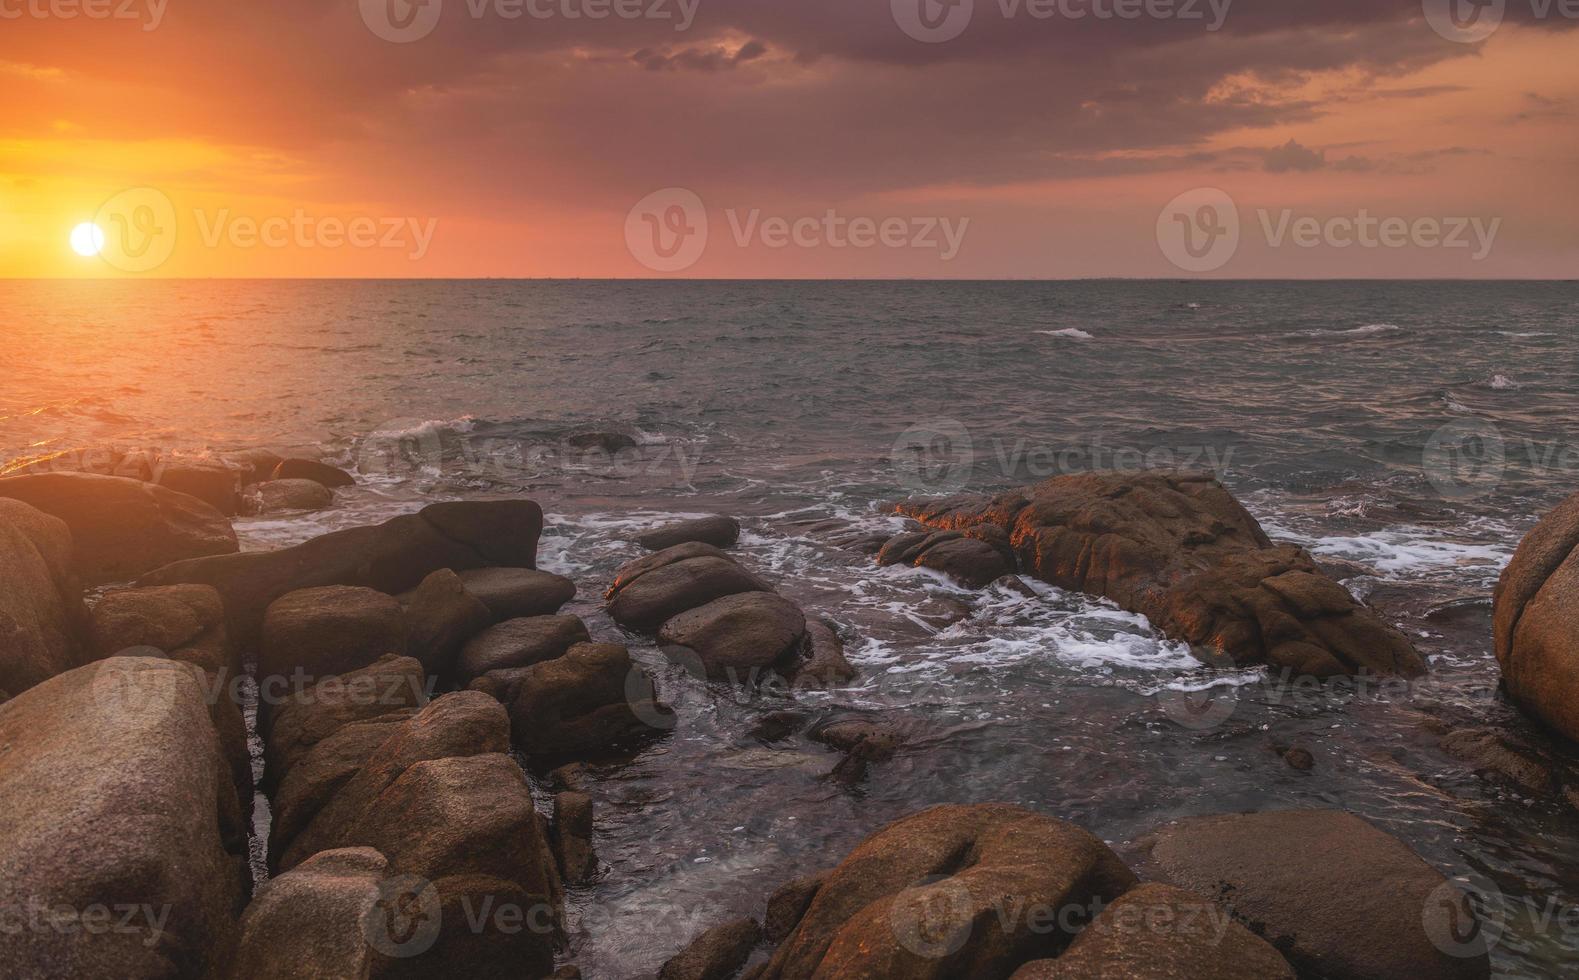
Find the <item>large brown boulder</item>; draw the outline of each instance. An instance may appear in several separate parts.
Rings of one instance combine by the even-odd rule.
[[[203,501],[225,516],[236,516],[240,511],[239,485],[241,472],[221,464],[186,461],[167,461],[158,468],[155,482],[161,487],[196,498]]]
[[[701,934],[677,955],[665,963],[658,973],[658,980],[733,980],[762,937],[761,926],[753,919],[746,917],[714,927]]]
[[[696,658],[709,678],[754,683],[776,667],[790,665],[799,659],[806,636],[806,618],[798,606],[776,594],[767,592],[747,592],[721,598],[675,616],[662,625],[658,638],[667,655],[679,659]]]
[[[282,457],[270,450],[255,448],[225,454],[223,458],[226,463],[238,469],[242,486],[250,486],[269,480],[275,469],[282,461]]]
[[[124,478],[78,473],[52,473],[0,479],[0,497],[20,500],[64,521],[70,529],[74,546],[74,567],[86,586],[128,580],[169,563],[206,556],[234,555],[239,547],[233,528],[222,514],[199,499],[163,487]]]
[[[72,536],[63,522],[19,501],[0,499],[0,596],[0,702],[83,662],[87,615],[81,591],[72,566]]]
[[[568,615],[550,615],[507,620],[484,631],[467,642],[460,655],[458,673],[463,684],[494,671],[523,668],[560,657],[576,644],[592,642],[585,623],[579,617]]]
[[[1023,569],[1058,587],[1107,597],[1128,610],[1143,614],[1170,636],[1226,655],[1239,665],[1265,664],[1301,675],[1328,677],[1360,673],[1413,676],[1425,673],[1424,661],[1407,638],[1320,570],[1303,548],[1273,544],[1253,517],[1212,477],[1151,472],[1142,474],[1095,473],[1053,478],[1034,487],[990,497],[960,497],[900,504],[900,511],[935,529],[963,530],[992,525],[1004,531]]]
[[[196,978],[207,976],[231,944],[247,881],[245,820],[228,759],[212,723],[200,670],[162,658],[114,658],[80,667],[37,685],[0,708],[0,908],[48,916],[67,908],[76,928],[0,928],[0,971],[15,977],[93,977]],[[122,928],[103,928],[119,922],[125,909],[135,910]]]
[[[493,614],[482,601],[469,591],[461,579],[450,569],[440,569],[427,576],[417,588],[403,597],[409,634],[408,652],[420,660],[430,674],[448,676],[453,672],[462,646],[495,622]]]
[[[300,479],[288,480],[271,480],[257,484],[250,489],[243,500],[243,509],[250,514],[258,515],[292,511],[314,511],[324,509],[332,505],[334,500],[333,491],[315,481]]]
[[[883,566],[905,564],[938,572],[954,579],[969,588],[979,589],[1015,571],[1015,559],[1004,532],[996,526],[988,524],[962,531],[950,530],[905,533],[893,538],[878,551],[877,562]]]
[[[1495,592],[1493,628],[1496,654],[1508,696],[1547,726],[1573,740],[1579,741],[1579,493],[1555,507],[1526,535],[1499,579]]]
[[[388,861],[378,850],[362,847],[318,853],[288,873],[274,877],[260,887],[241,919],[238,948],[228,975],[234,980],[323,980],[330,977],[369,978],[380,975],[381,953],[369,939],[368,925],[381,926],[391,910],[380,905],[387,902]],[[416,939],[426,924],[413,915],[404,923]],[[382,938],[376,927],[371,935]]]
[[[1295,980],[1294,972],[1278,951],[1208,899],[1164,884],[1142,884],[1110,903],[1057,959],[1034,961],[1016,971],[1010,980]]]
[[[362,669],[324,679],[308,686],[296,686],[291,679],[277,675],[259,678],[259,725],[265,741],[265,787],[273,786],[315,747],[347,725],[376,719],[393,712],[424,707],[428,703],[431,680],[415,658],[390,656]]]
[[[739,522],[726,516],[711,516],[672,524],[650,530],[639,535],[635,539],[642,547],[652,551],[660,551],[680,544],[699,542],[722,548],[732,547],[738,540],[740,532]]]
[[[92,608],[94,653],[99,657],[109,657],[134,647],[154,647],[173,659],[197,665],[207,671],[235,671],[239,666],[226,632],[223,605],[219,595],[211,586],[182,585],[156,588],[119,590],[105,594]]]
[[[544,756],[584,754],[656,733],[654,722],[658,709],[651,697],[652,684],[621,645],[583,643],[573,647],[561,657],[525,668],[509,708],[514,741],[527,753]]]
[[[484,603],[497,621],[554,614],[577,594],[574,582],[562,576],[526,568],[499,567],[472,569],[459,572],[460,578],[470,592]]]
[[[1490,973],[1484,945],[1464,947],[1461,940],[1472,933],[1475,916],[1464,896],[1410,848],[1357,816],[1333,809],[1221,815],[1189,819],[1164,827],[1140,843],[1159,874],[1178,887],[1215,899],[1284,954],[1300,975],[1334,980],[1484,980]]]
[[[278,778],[271,797],[270,852],[277,865],[286,849],[307,827],[315,816],[357,775],[379,749],[419,711],[414,708],[402,708],[373,718],[348,722],[317,742],[295,760],[293,765]]]
[[[1101,903],[1113,900],[1135,883],[1134,876],[1105,844],[1083,830],[1013,805],[938,806],[889,825],[853,850],[821,884],[796,928],[777,950],[762,976],[763,980],[808,980],[812,977],[932,978],[1005,977],[1026,961],[1054,956]]]
[[[534,567],[543,521],[542,508],[528,500],[437,503],[378,525],[334,532],[280,551],[231,555],[180,562],[146,575],[139,585],[191,583],[214,585],[224,598],[233,637],[245,643],[255,640],[267,606],[279,597],[296,590],[330,585],[361,586],[396,596],[415,587],[429,574],[443,567],[458,571],[491,566]]]
[[[407,650],[408,632],[405,612],[396,598],[366,587],[331,586],[293,591],[270,604],[265,615],[259,657],[260,676],[289,676],[300,671],[310,681],[363,668],[388,655],[403,655]]]
[[[723,597],[746,592],[770,592],[772,587],[721,553],[683,557],[703,549],[718,550],[707,545],[683,544],[631,563],[617,572],[614,585],[609,594],[608,612],[621,626],[640,632],[651,632],[676,615]]]

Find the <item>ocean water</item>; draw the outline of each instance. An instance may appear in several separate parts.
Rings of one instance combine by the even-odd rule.
[[[1493,954],[1499,976],[1550,976],[1579,940],[1546,916],[1579,907],[1579,815],[1480,779],[1436,747],[1444,730],[1524,724],[1498,696],[1490,638],[1490,589],[1523,533],[1579,483],[1579,285],[1568,283],[1366,283],[21,282],[0,282],[0,461],[18,462],[92,446],[155,447],[198,454],[255,446],[313,451],[358,470],[365,483],[325,514],[239,521],[247,548],[273,547],[443,500],[528,493],[550,513],[541,564],[578,581],[577,611],[600,638],[620,635],[597,601],[614,568],[637,554],[630,533],[673,518],[723,511],[744,521],[741,558],[813,612],[835,620],[863,677],[847,689],[802,694],[797,703],[819,717],[859,714],[902,726],[909,745],[853,788],[827,779],[839,756],[804,740],[762,741],[752,728],[788,701],[695,684],[634,637],[632,652],[654,670],[680,717],[676,730],[632,758],[593,766],[601,874],[572,895],[571,957],[592,977],[652,970],[702,928],[753,913],[780,882],[831,865],[873,828],[933,802],[1014,801],[1080,823],[1124,851],[1144,832],[1181,815],[1269,808],[1346,806],[1407,841],[1431,863],[1486,894],[1501,937]],[[1414,638],[1434,667],[1428,682],[1355,691],[1294,691],[1253,671],[1215,671],[1112,605],[1053,589],[966,591],[923,571],[883,569],[832,539],[835,525],[874,534],[900,526],[880,504],[916,493],[1001,489],[1076,470],[1172,466],[1214,470],[1277,538],[1303,543]],[[585,452],[574,437],[596,432],[625,436],[626,449]],[[1285,765],[1277,748],[1305,746],[1317,760],[1310,773]]]

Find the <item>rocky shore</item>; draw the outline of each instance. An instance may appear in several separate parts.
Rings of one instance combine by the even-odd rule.
[[[330,508],[355,478],[327,463],[256,452],[196,463],[134,454],[92,454],[0,479],[0,909],[0,962],[16,977],[579,977],[567,936],[567,894],[595,876],[628,873],[597,851],[599,816],[584,767],[619,765],[686,733],[671,700],[713,685],[773,699],[749,737],[826,747],[834,786],[880,785],[898,754],[926,748],[892,717],[819,715],[814,696],[858,681],[846,648],[852,628],[801,602],[734,551],[742,527],[723,515],[647,530],[634,539],[646,552],[603,582],[577,581],[536,568],[546,517],[526,498],[448,502],[272,551],[241,551],[231,517]],[[763,893],[755,914],[673,937],[663,980],[835,978],[1478,978],[1491,973],[1474,906],[1456,883],[1378,826],[1337,808],[1191,816],[1122,843],[1031,809],[987,799],[926,809],[879,828],[855,848]],[[927,568],[971,590],[1032,588],[1021,577],[1112,600],[1214,664],[1279,669],[1317,684],[1353,677],[1419,678],[1430,667],[1408,637],[1296,545],[1277,544],[1215,479],[1159,473],[1065,476],[1011,494],[898,503],[908,527],[883,541],[819,528],[879,566]],[[1444,745],[1483,773],[1579,806],[1569,741],[1579,738],[1579,633],[1573,626],[1579,495],[1552,512],[1521,546],[1495,594],[1495,644],[1507,694],[1548,732],[1442,731]],[[601,592],[611,629],[563,611],[577,596]],[[679,669],[664,676],[631,652],[639,643]]]

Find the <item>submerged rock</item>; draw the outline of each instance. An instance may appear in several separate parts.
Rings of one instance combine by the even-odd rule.
[[[1160,829],[1140,844],[1165,879],[1220,903],[1282,952],[1301,974],[1339,980],[1484,980],[1489,974],[1485,937],[1465,896],[1404,844],[1357,816],[1333,809],[1221,815],[1187,819]]]
[[[1026,572],[1062,588],[1108,597],[1129,611],[1142,613],[1169,636],[1226,654],[1237,664],[1265,664],[1320,678],[1365,672],[1418,677],[1426,666],[1407,638],[1324,574],[1305,551],[1293,545],[1274,545],[1254,519],[1214,478],[1156,472],[1139,474],[1095,473],[1054,478],[1034,487],[990,497],[960,497],[901,504],[901,512],[937,530],[968,530],[991,525],[1005,533]]]
[[[332,490],[355,485],[355,479],[348,473],[334,466],[317,461],[299,458],[291,458],[280,461],[271,475],[272,480],[291,480],[302,479],[314,481]]]
[[[333,505],[334,498],[333,491],[318,482],[304,479],[286,479],[282,480],[270,480],[253,486],[244,500],[243,508],[248,514],[261,515],[294,511],[318,511]]]
[[[1524,538],[1496,585],[1493,623],[1495,652],[1500,665],[1505,689],[1510,698],[1545,725],[1572,740],[1579,741],[1579,494],[1573,495],[1554,508]]]
[[[563,791],[555,795],[555,808],[552,828],[551,841],[562,877],[566,884],[575,885],[585,883],[597,869],[597,862],[593,846],[594,820],[593,801],[587,794],[575,791]]]
[[[80,664],[88,657],[85,648],[88,616],[73,567],[71,535],[65,523],[17,500],[0,499],[0,596],[0,702]]]
[[[52,473],[0,479],[0,497],[20,500],[63,521],[71,530],[75,570],[86,586],[125,581],[169,563],[208,556],[232,555],[240,549],[233,528],[222,514],[199,499],[158,486],[124,478],[77,473]]]
[[[651,530],[639,535],[635,539],[639,545],[651,551],[658,551],[682,544],[696,542],[708,544],[720,548],[732,547],[738,540],[740,532],[739,522],[731,518],[722,516],[713,516],[673,524]]]

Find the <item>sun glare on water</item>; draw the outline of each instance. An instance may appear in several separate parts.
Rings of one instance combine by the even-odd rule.
[[[102,250],[105,244],[105,237],[103,231],[95,224],[91,222],[84,222],[73,229],[70,236],[70,246],[77,255],[85,257],[92,257],[98,255]]]

